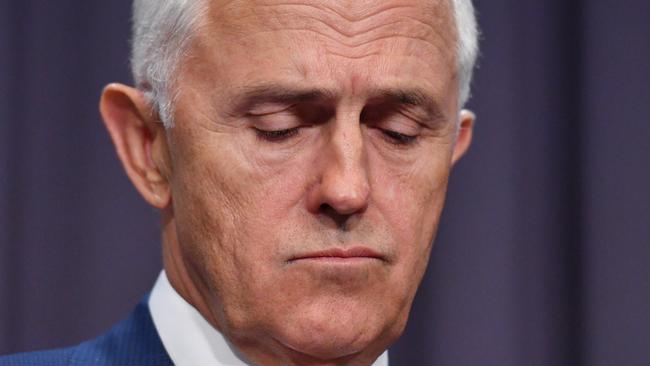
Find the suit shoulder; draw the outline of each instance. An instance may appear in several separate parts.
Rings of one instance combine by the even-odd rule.
[[[135,309],[128,318],[115,326],[107,333],[99,337],[70,348],[37,352],[26,353],[0,357],[0,366],[38,366],[42,365],[55,366],[173,366],[172,362],[164,348],[152,321],[146,301],[142,301]]]
[[[71,354],[74,353],[73,348],[67,348],[65,349],[59,349],[43,351],[23,353],[5,356],[0,356],[0,366],[37,366],[41,365],[64,366],[70,366]]]

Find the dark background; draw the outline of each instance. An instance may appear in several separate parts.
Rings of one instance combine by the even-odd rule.
[[[646,0],[477,0],[479,19],[483,30],[482,53],[471,106],[479,116],[473,148],[453,173],[448,203],[430,265],[405,335],[391,350],[392,365],[578,365],[650,365],[650,47],[650,2]],[[0,354],[69,345],[98,334],[125,316],[151,285],[161,267],[157,212],[145,205],[128,182],[101,123],[96,107],[102,86],[111,81],[131,82],[128,68],[129,0],[0,0]]]

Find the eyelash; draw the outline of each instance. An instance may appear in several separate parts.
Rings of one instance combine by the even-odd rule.
[[[256,128],[255,130],[258,137],[263,140],[273,142],[280,142],[284,140],[288,139],[297,135],[299,126],[294,128],[281,130],[274,130],[270,131],[258,129]]]
[[[271,142],[281,142],[297,135],[299,127],[295,127],[290,129],[266,131],[268,130],[255,129],[257,135],[260,139]],[[413,143],[417,140],[417,136],[408,135],[389,130],[379,129],[389,143],[400,146],[405,146]]]
[[[382,133],[389,143],[402,146],[408,145],[413,143],[417,140],[417,136],[408,135],[393,131],[384,129],[380,129]]]

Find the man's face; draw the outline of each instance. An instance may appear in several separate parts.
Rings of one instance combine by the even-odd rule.
[[[317,2],[235,1],[223,3],[214,1],[179,72],[175,125],[168,133],[174,225],[183,262],[208,305],[216,326],[234,340],[284,347],[320,358],[344,357],[371,348],[378,355],[403,331],[413,297],[424,272],[444,200],[458,123],[455,27],[450,3],[446,1],[336,1]]]

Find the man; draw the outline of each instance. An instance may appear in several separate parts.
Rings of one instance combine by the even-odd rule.
[[[450,169],[470,145],[474,115],[460,109],[467,99],[476,52],[476,27],[470,0],[334,1],[227,1],[136,0],[134,6],[133,70],[137,88],[113,83],[105,88],[100,104],[101,113],[129,178],[146,201],[160,210],[163,220],[162,239],[164,270],[150,294],[128,319],[102,337],[73,348],[3,358],[0,365],[300,365],[387,365],[386,349],[402,334],[417,287],[425,270],[444,200]]]

